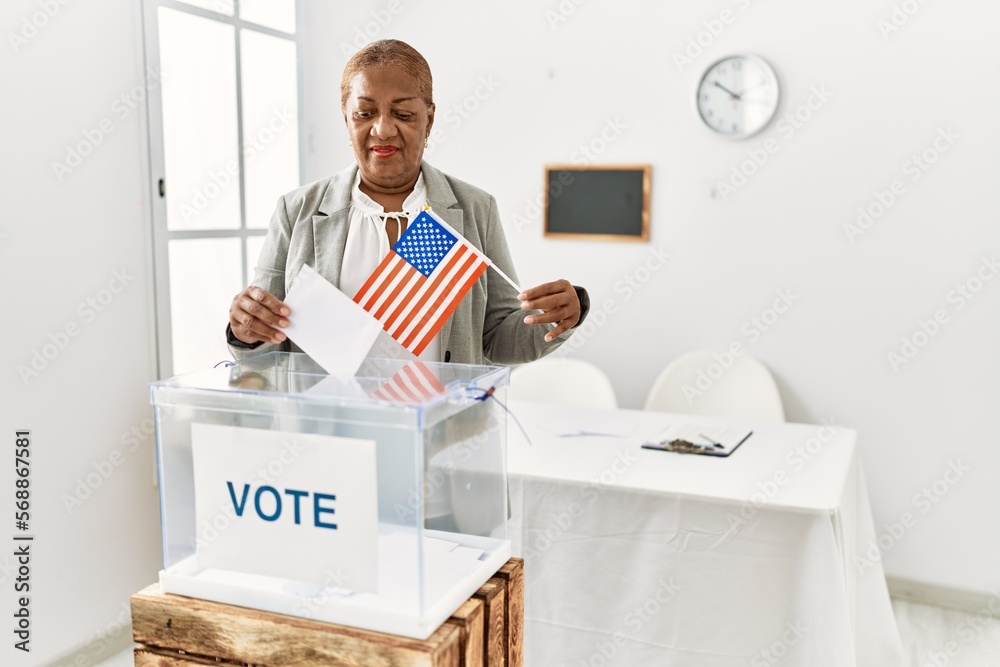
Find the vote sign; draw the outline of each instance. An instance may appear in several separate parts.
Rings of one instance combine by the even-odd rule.
[[[318,584],[332,582],[355,591],[378,593],[377,550],[378,520],[375,441],[370,440],[205,424],[192,424],[192,438],[198,566]]]

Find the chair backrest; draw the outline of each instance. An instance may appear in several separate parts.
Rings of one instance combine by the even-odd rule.
[[[617,402],[612,384],[606,374],[594,364],[581,360],[565,358],[544,358],[514,369],[512,373],[508,399],[521,400],[553,404],[600,408],[617,408]]]
[[[746,354],[735,356],[728,352],[717,352],[710,350],[695,350],[677,358],[667,365],[655,381],[645,404],[646,410],[780,422],[784,421],[783,405],[775,382],[770,372],[761,362]]]

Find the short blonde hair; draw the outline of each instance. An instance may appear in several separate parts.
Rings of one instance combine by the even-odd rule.
[[[350,95],[351,81],[357,74],[371,67],[395,66],[407,73],[416,83],[419,95],[428,106],[433,105],[431,69],[423,56],[411,46],[399,40],[387,39],[369,43],[355,54],[347,63],[344,70],[341,84],[342,102],[342,109],[346,109],[346,104]]]

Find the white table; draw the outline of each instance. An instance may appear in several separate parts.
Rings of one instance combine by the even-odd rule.
[[[543,666],[664,665],[683,667],[756,667],[774,665],[809,667],[896,667],[902,664],[902,650],[880,562],[859,568],[854,557],[876,537],[853,430],[838,426],[744,423],[755,432],[730,458],[714,458],[640,449],[671,422],[730,426],[744,422],[629,410],[604,411],[510,401],[509,407],[532,439],[530,446],[512,420],[507,426],[514,554],[526,558],[526,664]],[[631,436],[553,436],[546,428],[567,420],[600,427],[600,422],[631,426]]]

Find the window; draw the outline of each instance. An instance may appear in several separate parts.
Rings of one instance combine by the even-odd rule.
[[[159,374],[163,377],[208,368],[230,356],[223,336],[232,297],[249,283],[277,198],[301,184],[297,0],[144,0],[146,67],[156,73],[149,91],[149,132],[153,201],[153,229]]]

